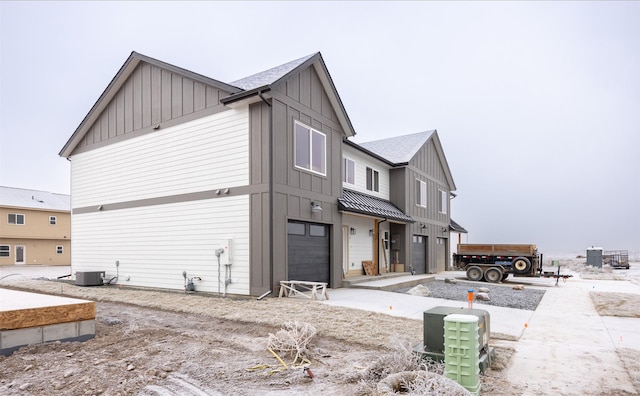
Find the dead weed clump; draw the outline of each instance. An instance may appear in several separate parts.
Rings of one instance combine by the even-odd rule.
[[[284,356],[299,357],[303,358],[307,357],[308,347],[316,333],[316,328],[307,322],[289,321],[284,324],[283,328],[276,332],[275,334],[269,333],[268,340],[268,348]]]
[[[454,381],[444,377],[444,364],[435,362],[431,360],[424,360],[413,352],[410,340],[406,339],[397,339],[392,342],[393,346],[391,352],[382,355],[358,373],[354,374],[350,381],[359,383],[357,395],[372,395],[376,396],[398,394],[418,396],[427,395],[461,396],[470,394],[466,389]]]

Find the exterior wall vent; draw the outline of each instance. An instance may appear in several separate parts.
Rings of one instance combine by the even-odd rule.
[[[81,272],[79,270],[76,274],[76,286],[99,286],[103,285],[103,279],[105,275],[104,271]]]

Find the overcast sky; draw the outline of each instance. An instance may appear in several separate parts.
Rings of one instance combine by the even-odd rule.
[[[0,185],[69,193],[69,163],[57,154],[133,50],[227,83],[320,50],[357,133],[356,143],[437,128],[456,184],[458,197],[452,201],[452,217],[469,231],[469,243],[535,243],[546,254],[584,254],[589,245],[640,252],[640,2],[246,2],[0,2],[1,77]]]

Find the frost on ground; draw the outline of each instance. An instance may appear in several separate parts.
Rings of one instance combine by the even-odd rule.
[[[387,377],[402,372],[414,372],[414,366],[400,365],[384,369],[384,362],[397,362],[404,352],[398,350],[393,339],[407,340],[407,347],[422,342],[422,321],[322,304],[308,300],[270,298],[258,301],[253,298],[224,298],[194,294],[106,287],[84,288],[67,283],[38,280],[18,280],[1,284],[22,289],[97,301],[96,337],[86,342],[53,343],[24,347],[8,357],[0,357],[0,394],[5,395],[222,395],[379,394],[378,384]],[[296,342],[283,342],[283,349],[305,350],[305,361],[297,360],[291,354],[276,352],[287,368],[269,351],[270,335],[293,329],[287,322],[305,323],[317,330],[315,336],[307,337],[313,331],[305,325],[293,325]],[[506,382],[498,368],[492,368],[481,379],[482,395],[519,395],[518,387]],[[410,374],[411,382],[433,384],[435,380],[447,382],[443,377]],[[507,346],[496,346],[496,355],[508,362],[513,351]],[[305,367],[313,373],[312,379]]]

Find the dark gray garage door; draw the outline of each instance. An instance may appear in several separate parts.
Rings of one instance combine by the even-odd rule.
[[[329,283],[330,271],[329,230],[329,226],[320,224],[290,221],[288,224],[288,280],[294,280],[324,282]]]
[[[413,247],[412,251],[413,259],[412,263],[416,274],[426,274],[426,258],[427,236],[415,235],[413,237]]]

